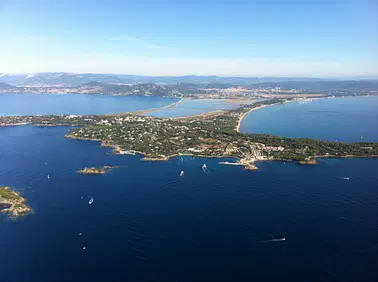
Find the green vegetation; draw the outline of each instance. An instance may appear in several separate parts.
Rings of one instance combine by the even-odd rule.
[[[0,212],[5,213],[6,213],[12,218],[14,218],[25,215],[31,212],[31,208],[24,204],[25,200],[23,197],[22,197],[17,193],[13,191],[8,187],[2,186],[0,186]]]
[[[312,157],[359,157],[378,156],[378,143],[350,143],[330,142],[304,138],[286,138],[261,134],[246,134],[237,132],[236,128],[242,116],[249,111],[261,106],[282,103],[289,99],[272,99],[250,105],[246,105],[234,110],[224,111],[219,113],[179,119],[164,119],[126,114],[112,115],[101,115],[79,116],[73,115],[53,116],[0,117],[0,124],[7,125],[29,123],[34,125],[51,126],[67,125],[80,127],[70,130],[66,136],[67,138],[100,141],[102,146],[110,146],[116,148],[116,152],[132,150],[143,153],[148,159],[165,159],[170,156],[180,154],[188,154],[198,156],[218,157],[223,156],[238,158],[247,163],[262,160],[282,160],[297,161],[303,163],[310,162]]]
[[[312,157],[325,156],[343,157],[348,156],[378,156],[378,148],[376,143],[347,143],[331,142],[302,138],[288,138],[259,134],[249,134],[239,133],[235,129],[241,116],[252,109],[260,106],[285,102],[281,99],[274,99],[242,107],[238,109],[211,116],[186,118],[182,119],[162,119],[146,117],[127,116],[128,122],[117,123],[109,116],[107,126],[94,125],[70,131],[65,137],[77,139],[88,139],[99,140],[105,146],[117,146],[125,150],[133,150],[141,152],[150,158],[162,158],[173,155],[182,154],[213,156],[230,156],[250,161],[275,159],[280,160],[305,161]]]
[[[0,201],[1,199],[6,200],[17,200],[21,198],[18,194],[8,188],[9,187],[0,186]]]

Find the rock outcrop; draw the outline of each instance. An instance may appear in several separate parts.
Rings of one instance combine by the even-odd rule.
[[[111,166],[104,166],[99,168],[93,167],[85,167],[84,169],[77,171],[77,173],[82,174],[94,175],[98,175],[106,173],[106,172],[114,167]]]
[[[0,212],[2,213],[6,213],[12,218],[16,218],[20,216],[26,215],[32,211],[32,209],[25,204],[25,199],[19,195],[20,194],[14,191],[13,191],[8,187],[0,186]]]
[[[298,161],[298,164],[305,165],[316,165],[317,163],[318,162],[314,159],[310,158],[306,158],[305,160]]]
[[[248,171],[258,170],[258,167],[250,163],[251,164],[248,164],[244,165],[244,169]]]

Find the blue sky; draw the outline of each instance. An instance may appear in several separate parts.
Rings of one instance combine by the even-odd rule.
[[[183,75],[187,74],[233,76],[331,76],[335,77],[378,76],[378,0],[344,0],[312,1],[308,0],[210,1],[165,1],[69,0],[0,0],[0,72],[24,73],[29,72],[54,71],[140,74],[147,75]]]

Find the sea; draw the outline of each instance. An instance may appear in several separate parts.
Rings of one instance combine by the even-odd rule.
[[[10,186],[21,193],[35,212],[15,221],[0,215],[0,282],[39,281],[43,282],[78,281],[300,281],[377,281],[378,241],[378,159],[320,159],[317,166],[302,166],[288,162],[258,162],[259,171],[248,172],[238,167],[218,165],[219,161],[231,159],[192,158],[178,156],[167,161],[157,162],[140,161],[141,155],[111,155],[111,148],[101,148],[97,142],[64,139],[67,127],[34,127],[28,126],[0,127],[0,185]],[[377,98],[352,98],[356,107],[348,106],[352,113],[361,112],[361,116],[342,114],[329,117],[323,131],[318,129],[315,138],[332,140],[336,137],[328,127],[337,124],[337,116],[352,126],[335,129],[338,133],[337,138],[348,142],[359,141],[360,136],[350,135],[350,131],[363,132],[365,138],[377,141],[376,126],[365,113],[371,111]],[[274,120],[273,106],[249,113],[242,125],[242,131],[254,131],[257,126],[247,127],[252,117],[258,118],[269,110],[273,121],[291,115],[312,103],[297,106],[289,103],[280,112],[280,117]],[[75,172],[82,167],[112,165],[118,167],[101,176],[80,175]],[[318,106],[323,109],[325,103],[330,111],[345,111],[343,99],[327,99]],[[285,136],[303,136],[303,127],[287,123],[281,129]],[[313,101],[308,127],[318,121],[323,112],[316,110],[318,102]],[[274,133],[274,121],[265,123],[264,131]],[[100,97],[105,108],[108,98],[111,104],[120,97]],[[30,113],[32,108],[28,107],[26,111],[18,114]],[[0,103],[0,112],[5,110]],[[208,169],[201,169],[204,163]],[[179,176],[183,169],[185,176]]]
[[[0,94],[0,116],[32,115],[69,114],[77,114],[81,115],[94,114],[101,114],[127,112],[163,107],[178,101],[178,98],[171,98],[152,96],[116,96],[96,94],[85,95],[73,94]]]
[[[330,141],[349,142],[362,142],[373,141],[378,142],[378,96],[365,96],[361,97],[353,96],[352,97],[330,98],[325,98],[315,99],[309,102],[297,101],[276,105],[255,110],[246,116],[242,121],[240,129],[243,132],[248,132],[261,133],[279,136],[292,137],[306,137]]]

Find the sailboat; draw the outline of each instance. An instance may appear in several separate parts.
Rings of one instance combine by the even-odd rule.
[[[48,173],[47,179],[50,179],[50,175]]]
[[[184,171],[181,171],[180,175],[181,177],[184,176]]]
[[[89,204],[92,204],[94,201],[93,197],[91,197],[89,201]]]

